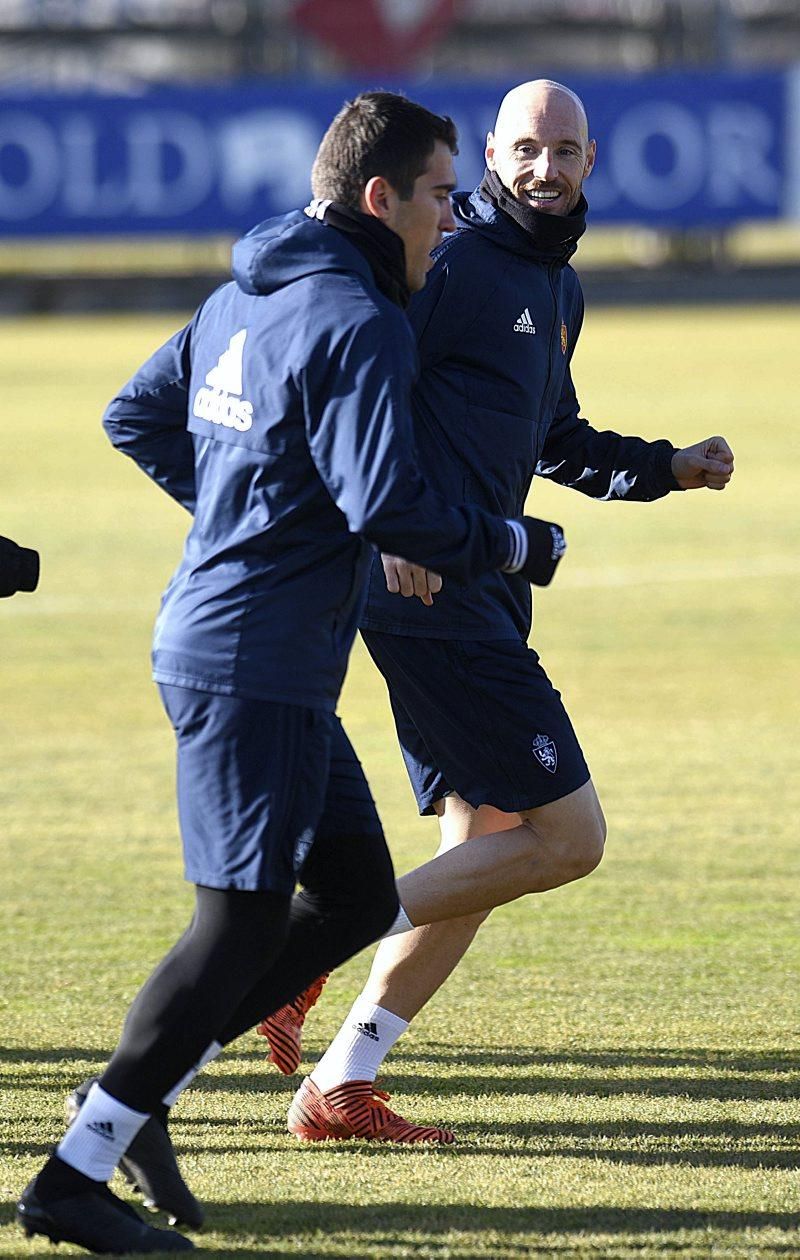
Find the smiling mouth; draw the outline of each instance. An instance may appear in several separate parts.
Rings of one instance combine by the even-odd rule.
[[[551,203],[559,199],[561,195],[560,189],[544,188],[525,189],[526,195],[533,205],[540,206]]]

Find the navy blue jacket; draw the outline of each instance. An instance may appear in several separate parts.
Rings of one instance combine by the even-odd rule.
[[[188,324],[149,359],[107,408],[103,425],[114,443],[195,516],[181,562],[164,596],[155,631],[153,661],[157,681],[210,691],[333,709],[364,600],[371,545],[405,555],[462,583],[507,561],[510,535],[504,522],[475,509],[449,505],[424,482],[413,453],[409,391],[418,366],[415,344],[404,313],[380,293],[366,258],[343,234],[299,211],[257,226],[234,249],[234,280],[214,292]]]
[[[543,250],[519,225],[476,193],[456,193],[454,208],[460,229],[440,245],[425,289],[413,299],[408,313],[418,341],[421,373],[412,393],[414,434],[424,474],[450,502],[467,502],[509,517],[521,516],[534,473],[600,499],[654,500],[678,488],[670,469],[674,445],[597,431],[581,418],[569,366],[583,320],[583,300],[578,277],[566,261],[575,248]],[[531,624],[531,600],[529,584],[512,575],[489,573],[467,585],[447,580],[431,607],[386,592],[382,566],[374,562],[363,628],[428,637],[476,639],[528,637]]]

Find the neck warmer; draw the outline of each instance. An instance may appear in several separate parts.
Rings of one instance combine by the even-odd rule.
[[[586,230],[585,218],[588,207],[585,197],[581,194],[577,204],[570,214],[563,216],[540,211],[531,206],[520,203],[504,185],[495,171],[487,169],[479,189],[481,196],[520,227],[537,251],[568,261],[577,248],[577,242]]]
[[[310,216],[320,219],[329,226],[343,233],[367,260],[373,273],[377,287],[389,300],[405,310],[411,296],[406,277],[405,247],[402,239],[375,216],[350,209],[342,204],[323,199],[315,199],[305,212]]]

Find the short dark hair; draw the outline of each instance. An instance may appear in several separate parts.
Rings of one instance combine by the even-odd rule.
[[[403,201],[413,197],[414,182],[424,171],[437,141],[445,142],[453,154],[457,153],[457,131],[452,119],[433,113],[402,95],[383,91],[364,92],[345,104],[330,125],[321,142],[311,173],[312,191],[315,198],[336,201],[352,209],[359,209],[361,195],[368,181],[377,175],[385,178]]]

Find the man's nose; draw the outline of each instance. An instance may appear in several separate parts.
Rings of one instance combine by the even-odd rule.
[[[556,172],[556,167],[552,157],[552,152],[548,147],[544,147],[540,152],[533,164],[533,173],[537,179],[547,180],[553,177]]]
[[[439,222],[439,228],[441,232],[451,232],[455,230],[455,221],[451,203],[449,197],[442,205],[442,211]]]

